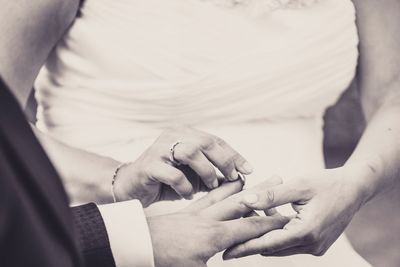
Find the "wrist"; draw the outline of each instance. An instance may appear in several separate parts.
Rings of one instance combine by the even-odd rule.
[[[361,201],[361,205],[363,205],[375,196],[379,190],[378,189],[378,183],[380,175],[380,168],[376,160],[368,160],[356,162],[354,161],[346,163],[343,167],[349,175],[347,176],[355,186],[357,195],[358,195]]]
[[[101,160],[99,160],[98,168],[96,168],[94,178],[99,180],[93,182],[97,185],[96,193],[97,191],[97,198],[100,204],[113,203],[112,186],[113,176],[116,170],[121,163],[111,158],[104,158]]]
[[[132,163],[124,162],[125,163],[120,163],[116,166],[114,167],[114,171],[112,176],[110,182],[111,189],[110,190],[112,197],[112,201],[115,202],[124,201],[133,199],[129,197],[129,191],[126,190],[130,188],[131,187],[126,185],[128,184],[122,182],[123,177],[125,176],[132,177],[132,173],[128,175],[124,173],[126,170]]]
[[[77,204],[90,202],[94,202],[97,204],[113,203],[110,189],[111,187],[112,176],[115,169],[119,162],[111,158],[101,156],[93,153],[85,152],[81,152],[78,157],[74,157],[74,162],[71,162],[70,167],[70,171],[64,181],[65,186],[67,190],[72,204]]]

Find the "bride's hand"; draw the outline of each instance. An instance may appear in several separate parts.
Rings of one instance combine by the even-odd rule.
[[[219,169],[224,176],[231,181],[238,179],[238,171],[244,174],[248,174],[252,171],[251,167],[244,158],[223,140],[215,136],[187,127],[180,127],[170,129],[162,133],[159,137],[136,161],[121,168],[115,181],[114,188],[116,199],[120,201],[130,199],[139,199],[145,207],[146,206],[162,199],[171,198],[171,188],[176,192],[173,197],[177,197],[177,195],[189,200],[196,191],[193,185],[203,182],[209,189],[217,188],[219,184],[215,168]],[[171,162],[171,147],[173,147],[173,158],[176,162]]]
[[[261,188],[257,193],[244,195],[242,201],[247,207],[257,210],[265,210],[291,202],[292,206],[297,213],[282,230],[273,231],[262,236],[231,248],[225,252],[224,259],[230,259],[255,254],[261,254],[265,256],[286,256],[296,254],[302,254],[323,255],[344,230],[356,212],[367,199],[362,178],[366,176],[354,168],[343,167],[335,169],[322,171],[271,187],[267,190]]]

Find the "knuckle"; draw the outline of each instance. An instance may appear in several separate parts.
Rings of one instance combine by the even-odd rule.
[[[213,138],[209,137],[205,137],[201,139],[201,149],[205,151],[209,151],[213,149],[214,149],[217,144]]]
[[[275,221],[278,226],[278,227],[283,229],[284,228],[287,223],[288,225],[289,219],[287,217],[283,216],[277,216],[275,219]]]
[[[212,233],[215,240],[223,240],[225,237],[226,239],[226,234],[228,230],[226,226],[222,223],[218,223],[216,222],[211,225],[210,229],[212,229]],[[223,242],[214,242],[210,243],[214,246],[214,249],[216,249],[219,251],[221,251],[225,249],[225,248],[222,243]]]
[[[326,252],[326,250],[322,248],[318,247],[316,247],[312,249],[311,254],[318,257],[323,256]]]
[[[154,169],[153,168],[155,164],[151,163],[149,164],[144,164],[142,169],[141,170],[141,174],[142,174],[141,176],[146,178],[146,180],[151,179],[152,176],[153,178],[153,174],[152,174]]]
[[[293,180],[289,181],[291,183],[296,187],[298,191],[302,191],[306,190],[309,186],[308,187],[309,182],[306,178],[302,177],[295,177]]]
[[[309,194],[312,187],[309,179],[308,179],[304,177],[301,177],[296,179],[296,185],[299,191],[302,192],[303,195],[307,195]]]
[[[185,178],[183,174],[178,174],[171,176],[169,179],[172,185],[178,185],[182,183]]]
[[[213,229],[214,236],[219,236],[224,235],[227,230],[227,226],[223,223],[220,223],[216,221],[213,221],[211,224],[211,229]]]
[[[204,170],[204,178],[211,179],[216,178],[216,173],[213,167],[209,167],[211,168],[206,168],[208,169]]]
[[[225,159],[221,162],[220,167],[225,170],[229,170],[234,168],[234,164],[232,160],[232,157],[231,159],[230,157]]]
[[[222,146],[226,145],[226,144],[225,140],[221,139],[223,138],[217,137],[216,136],[215,141],[218,145]]]
[[[147,178],[143,178],[139,181],[139,185],[136,191],[138,193],[143,194],[145,191],[146,193],[150,191],[148,187],[148,183],[149,179]]]
[[[236,151],[231,157],[233,161],[240,165],[244,163],[245,162],[247,161],[238,153]]]
[[[317,243],[319,239],[320,235],[318,231],[314,230],[307,232],[304,236],[304,241],[309,244]]]
[[[253,229],[257,229],[262,228],[265,223],[265,221],[263,217],[250,217],[249,219],[249,223],[255,228]]]
[[[186,159],[190,161],[193,161],[195,159],[198,152],[198,150],[195,146],[189,145],[187,145],[186,149],[182,150],[181,154],[184,159],[182,159],[182,160]],[[181,160],[180,158],[179,160]]]
[[[184,196],[188,196],[191,195],[192,191],[191,187],[190,186],[187,186],[180,188],[180,193],[184,195]]]
[[[268,203],[274,203],[275,198],[275,194],[273,190],[269,189],[266,190],[266,195]]]
[[[151,155],[144,155],[144,156],[140,158],[140,167],[143,169],[148,169],[156,167],[157,166],[158,168],[160,163],[160,159],[159,157],[155,157]],[[157,153],[157,155],[161,155],[161,153]]]
[[[217,203],[218,201],[219,200],[215,197],[210,195],[209,196],[207,199],[207,205],[210,206],[211,206]]]
[[[256,249],[252,247],[252,246],[247,243],[244,243],[241,247],[242,252],[249,251],[256,251]]]
[[[304,235],[302,234],[298,234],[300,235],[293,236],[291,239],[294,245],[295,244],[305,244],[304,239]]]

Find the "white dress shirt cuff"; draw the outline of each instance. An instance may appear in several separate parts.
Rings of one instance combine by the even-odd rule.
[[[108,235],[111,249],[113,254],[116,267],[129,267],[133,266],[138,267],[154,267],[154,261],[152,244],[147,222],[141,203],[137,200],[127,201],[104,205],[99,205],[98,207],[102,216]]]

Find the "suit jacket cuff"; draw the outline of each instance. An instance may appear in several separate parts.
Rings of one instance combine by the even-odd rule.
[[[154,262],[152,244],[146,218],[144,214],[142,206],[138,200],[131,200],[129,201],[121,202],[99,206],[108,234],[110,240],[111,248],[115,261],[117,267],[129,267],[133,266],[138,267],[154,267]]]
[[[72,207],[73,218],[77,234],[76,234],[78,243],[84,260],[85,266],[92,267],[115,267],[115,263],[110,246],[109,239],[104,221],[98,208],[93,202],[85,205],[74,207]]]

